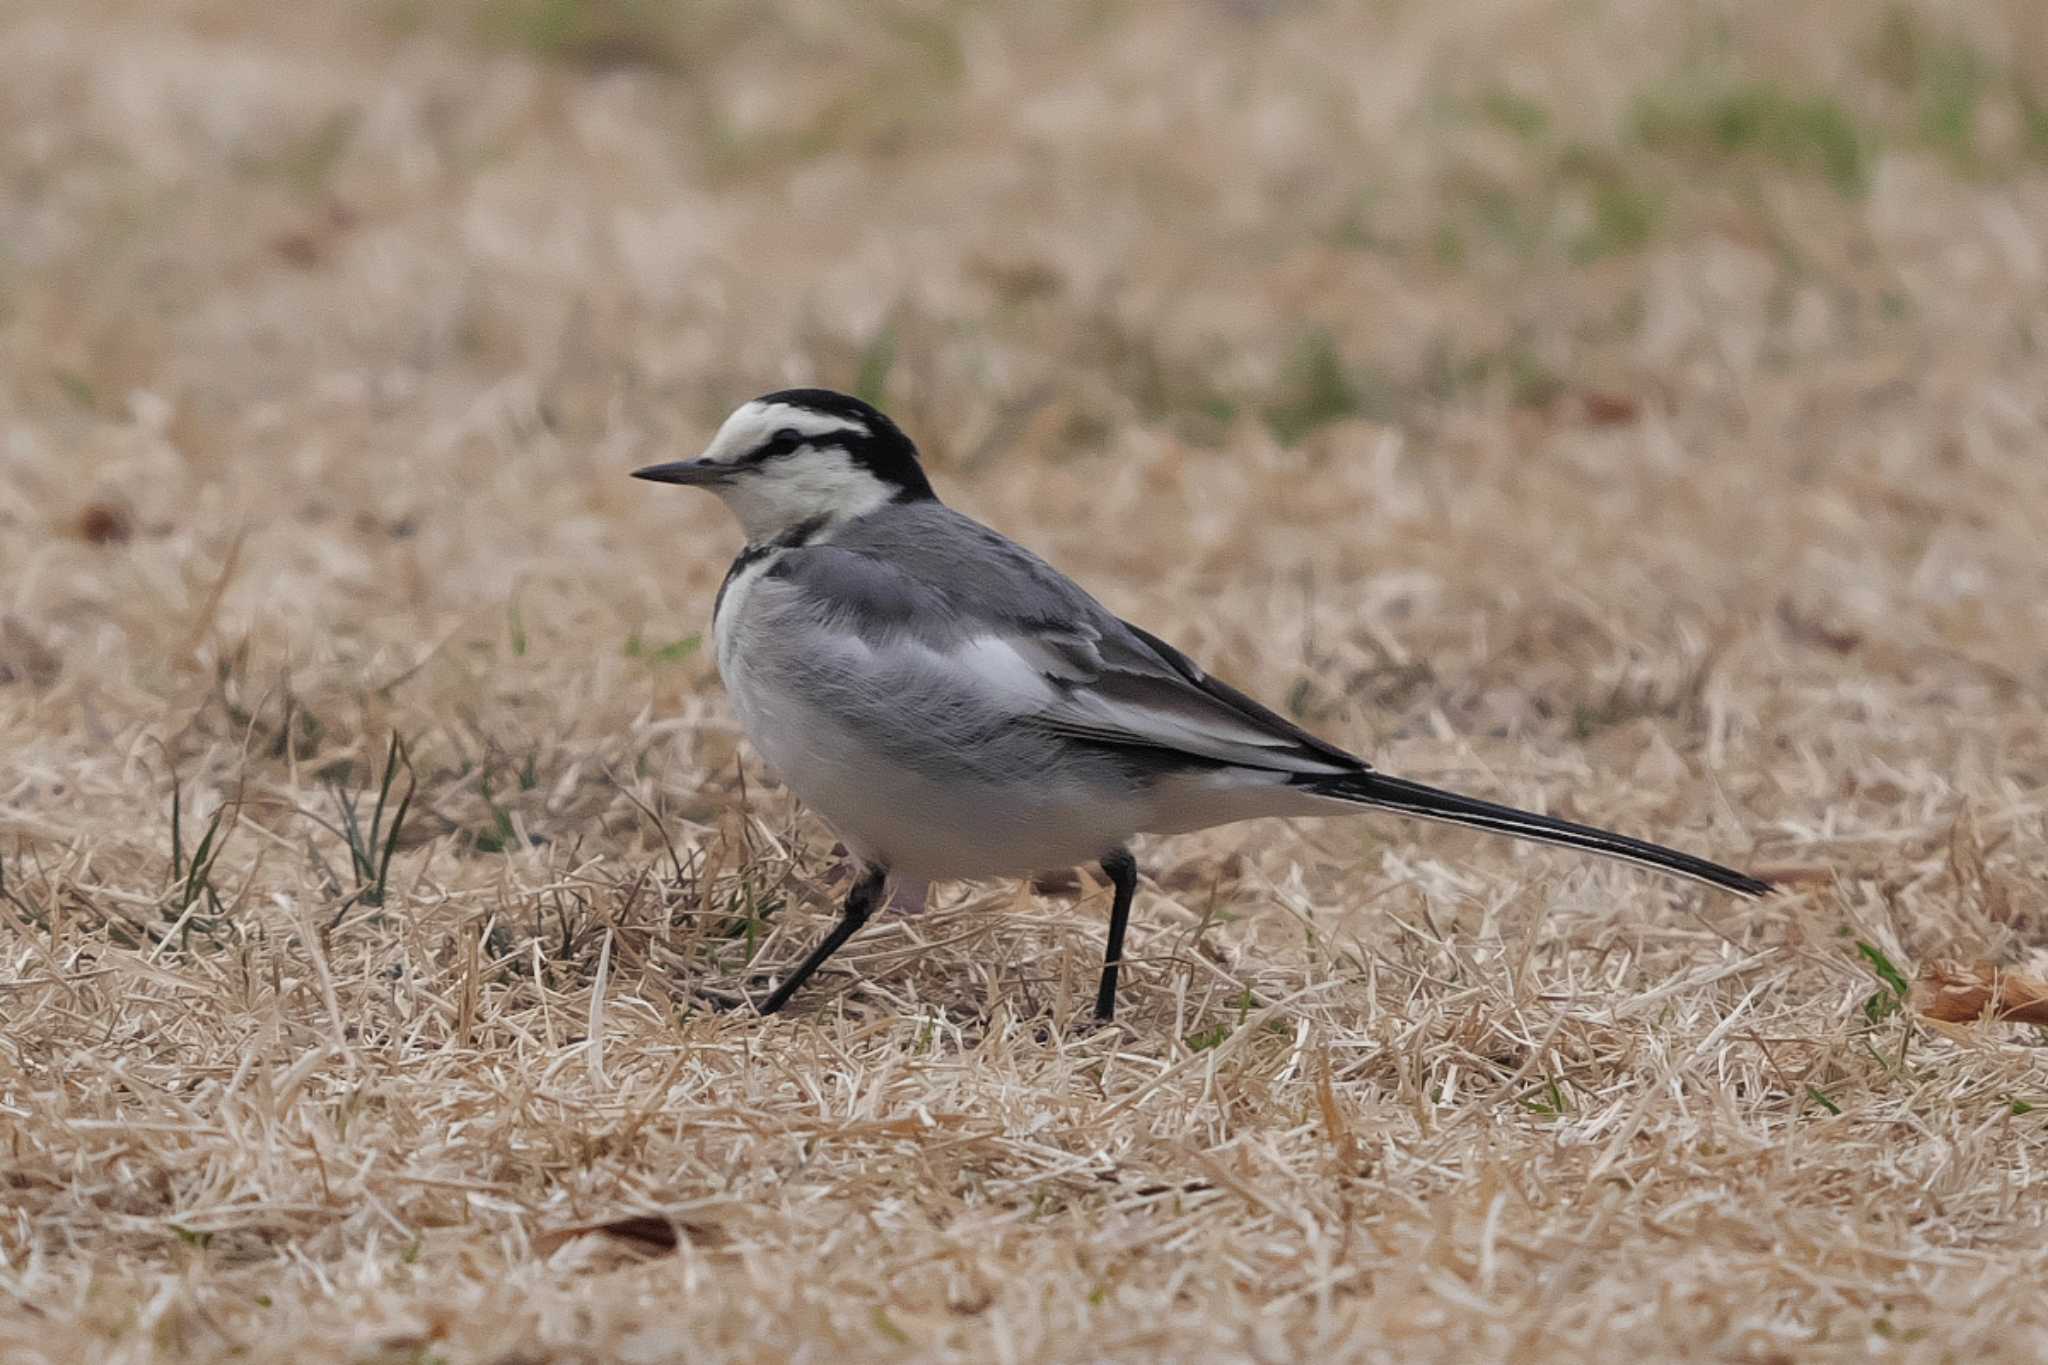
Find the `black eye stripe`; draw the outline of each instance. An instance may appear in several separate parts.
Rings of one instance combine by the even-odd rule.
[[[755,402],[769,409],[778,405],[845,424],[840,428],[805,440],[802,445],[842,450],[851,465],[867,472],[893,491],[898,502],[936,501],[936,496],[919,465],[916,446],[889,417],[857,398],[823,389],[794,388],[763,395]]]
[[[756,464],[793,453],[805,443],[805,437],[795,428],[786,427],[777,430],[769,440],[744,457],[743,463]]]

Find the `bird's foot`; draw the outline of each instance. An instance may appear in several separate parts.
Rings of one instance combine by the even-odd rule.
[[[764,999],[772,984],[767,978],[759,978],[756,984],[760,992],[758,996],[749,994],[738,986],[717,986],[701,983],[691,984],[686,991],[686,999],[715,1013],[732,1013],[757,1009],[759,1000]]]

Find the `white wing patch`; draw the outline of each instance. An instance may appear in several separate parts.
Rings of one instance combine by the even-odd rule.
[[[986,635],[970,638],[944,653],[947,665],[973,674],[973,686],[1021,716],[1037,715],[1057,701],[1058,693],[1035,657],[1032,640],[1009,636]]]

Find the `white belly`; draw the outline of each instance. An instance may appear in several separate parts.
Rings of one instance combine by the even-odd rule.
[[[938,779],[867,743],[791,694],[745,679],[731,689],[743,728],[770,769],[835,831],[857,857],[927,880],[1028,874],[1095,861],[1127,841],[1145,822],[1143,803],[1110,792],[1056,779],[1035,783]]]
[[[714,630],[719,669],[744,731],[770,769],[838,834],[856,856],[918,878],[937,880],[1032,873],[1090,862],[1119,847],[1144,823],[1146,804],[1129,793],[1074,781],[1048,770],[1040,781],[981,779],[946,768],[958,756],[935,750],[921,763],[915,749],[921,723],[913,708],[901,714],[902,731],[895,746],[883,747],[818,702],[810,681],[756,635],[769,626],[747,609],[760,579],[751,565],[729,585]]]

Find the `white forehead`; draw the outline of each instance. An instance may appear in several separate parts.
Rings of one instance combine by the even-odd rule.
[[[787,403],[753,400],[742,405],[726,419],[706,449],[703,458],[714,461],[737,460],[770,440],[777,431],[791,428],[806,437],[820,437],[838,433],[871,434],[867,426],[856,419],[838,416]]]

